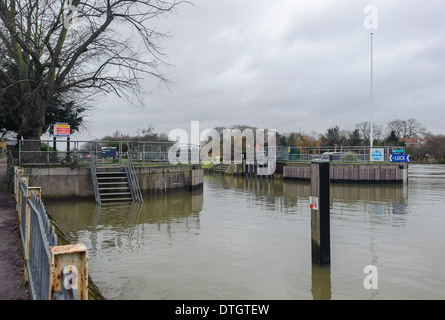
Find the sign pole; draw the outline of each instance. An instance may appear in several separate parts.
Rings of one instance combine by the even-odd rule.
[[[373,113],[372,115],[373,111],[373,34],[371,31],[371,69],[370,88],[370,148],[373,148]]]
[[[311,199],[310,203],[311,213],[311,242],[312,262],[319,265],[330,265],[330,175],[330,169],[329,161],[315,161],[311,163]]]

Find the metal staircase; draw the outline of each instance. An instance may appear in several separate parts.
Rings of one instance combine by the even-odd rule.
[[[214,173],[225,174],[225,173],[230,166],[230,164],[221,164],[223,163],[216,165],[207,169],[207,173]]]
[[[130,153],[126,153],[128,157],[126,166],[115,165],[117,166],[96,166],[96,159],[93,154],[91,158],[91,171],[96,201],[99,205],[103,202],[124,201],[132,201],[143,202],[142,195],[139,186],[133,163]]]
[[[132,201],[131,193],[129,184],[127,180],[127,176],[125,171],[122,171],[120,167],[100,167],[96,169],[96,175],[99,194],[101,202],[108,201]]]

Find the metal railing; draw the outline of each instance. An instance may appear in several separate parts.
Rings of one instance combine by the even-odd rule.
[[[127,151],[127,162],[125,168],[125,170],[127,175],[127,179],[129,183],[132,200],[135,201],[143,203],[143,199],[135,169],[132,157],[130,151]]]
[[[88,165],[89,158],[94,154],[97,166],[113,163],[121,165],[125,163],[127,151],[131,151],[133,155],[133,161],[139,165],[145,166],[155,163],[168,163],[168,149],[176,142],[169,142],[127,141],[94,141],[72,140],[19,140],[19,166],[28,165],[60,165],[83,164]],[[30,152],[28,144],[35,144],[40,143],[40,150]],[[103,148],[115,148],[115,153],[112,157],[103,152]]]
[[[24,174],[24,169],[16,167],[14,171],[14,189],[17,206],[20,236],[23,247],[25,262],[25,279],[28,284],[31,300],[69,299],[88,299],[86,256],[86,248],[81,244],[77,245],[59,246],[55,227],[51,223],[42,200],[40,187],[28,187],[29,177]],[[67,267],[71,270],[80,271],[74,277],[75,281],[64,281],[67,275],[65,271]],[[80,266],[77,269],[73,264]]]
[[[155,164],[169,163],[169,149],[177,142],[141,141],[95,141],[53,140],[40,140],[41,151],[27,151],[26,144],[34,143],[38,140],[19,140],[19,165],[51,165],[88,164],[89,158],[94,155],[97,166],[113,164],[124,165],[128,159],[128,152],[131,152],[133,164],[137,166],[143,166]],[[283,146],[269,147],[265,146],[260,152],[270,159],[274,156],[277,161],[294,162],[309,162],[314,160],[323,159],[344,163],[361,162],[370,162],[370,146],[333,146],[301,147]],[[384,162],[388,162],[393,150],[398,149],[405,151],[405,147],[393,146],[375,146],[374,148],[384,149]],[[194,151],[195,147],[187,144],[183,146],[189,153],[188,158],[194,152],[199,152],[199,148]],[[103,150],[110,147],[115,149],[115,154],[110,157]],[[245,159],[252,154],[244,153]]]
[[[33,191],[29,201],[30,212],[29,217],[29,239],[25,239],[28,243],[28,255],[26,260],[28,273],[28,281],[31,295],[34,300],[40,300],[47,299],[50,294],[49,289],[50,265],[50,260],[51,256],[50,251],[50,246],[57,246],[57,237],[54,226],[51,226],[42,202]]]
[[[333,162],[346,163],[367,163],[371,162],[371,150],[370,146],[345,146],[327,147],[321,146],[319,147],[277,147],[277,152],[276,157],[278,161],[293,162],[310,162],[314,160],[328,160]],[[390,162],[390,157],[396,149],[405,152],[405,147],[399,146],[375,146],[374,149],[383,149],[382,157],[381,161],[386,162]]]
[[[90,166],[92,179],[94,192],[95,196],[96,203],[100,204],[101,202],[101,197],[100,195],[98,183],[96,171],[96,159],[94,154],[92,154],[90,160]]]

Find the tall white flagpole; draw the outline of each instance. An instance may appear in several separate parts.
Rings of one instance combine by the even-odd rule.
[[[373,121],[372,117],[373,107],[373,34],[371,31],[371,70],[370,89],[370,146],[372,149],[373,145]]]

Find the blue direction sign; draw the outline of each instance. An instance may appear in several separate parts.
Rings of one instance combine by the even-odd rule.
[[[115,158],[116,156],[116,147],[102,147],[102,155],[104,158],[108,157]]]
[[[409,162],[410,160],[410,156],[405,154],[392,154],[391,156],[390,154],[389,160],[392,162]]]

